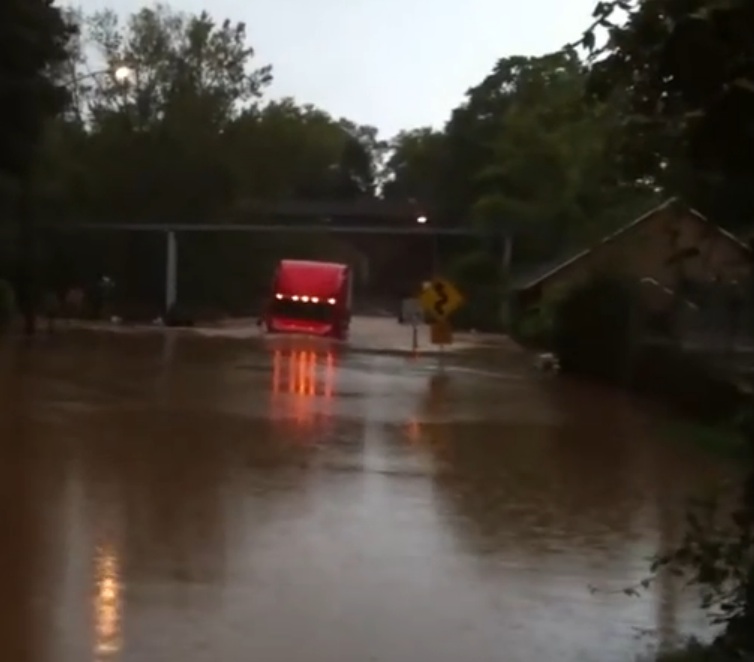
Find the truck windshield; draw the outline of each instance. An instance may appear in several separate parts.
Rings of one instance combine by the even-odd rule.
[[[320,322],[332,322],[335,312],[335,306],[325,303],[318,303],[295,301],[288,299],[279,300],[275,299],[272,303],[270,313],[274,316],[283,317],[291,319],[299,319]]]

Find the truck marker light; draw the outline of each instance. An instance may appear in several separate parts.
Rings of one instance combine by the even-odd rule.
[[[312,297],[311,300],[312,303],[319,303],[319,298],[317,297]]]
[[[337,301],[333,298],[329,298],[328,301],[329,304],[334,305],[336,302]]]

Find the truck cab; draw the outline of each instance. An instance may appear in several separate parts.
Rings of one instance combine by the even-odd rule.
[[[352,274],[348,265],[338,263],[297,260],[282,260],[276,268],[272,284],[272,289],[263,317],[264,326],[269,333],[296,333],[335,338],[341,340],[347,339],[350,325],[352,305]]]

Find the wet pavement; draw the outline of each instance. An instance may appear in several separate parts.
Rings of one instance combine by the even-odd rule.
[[[619,589],[646,576],[647,558],[679,534],[684,500],[713,486],[728,471],[697,451],[662,440],[655,415],[626,395],[536,373],[525,355],[506,343],[436,359],[365,352],[309,339],[244,339],[175,334],[111,334],[70,331],[25,348],[10,341],[0,348],[0,487],[0,642],[8,662],[256,660],[260,662],[524,662],[629,661],[652,640],[639,635],[652,630],[662,639],[701,628],[704,621],[677,587],[666,581],[641,598],[626,598]]]

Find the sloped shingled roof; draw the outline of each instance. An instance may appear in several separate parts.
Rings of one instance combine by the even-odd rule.
[[[526,278],[520,278],[518,284],[514,285],[514,289],[520,291],[526,290],[536,286],[554,276],[562,270],[585,258],[601,247],[619,239],[640,225],[655,217],[661,212],[672,209],[681,209],[686,213],[709,225],[723,237],[739,246],[744,251],[751,254],[752,250],[750,245],[718,225],[713,223],[699,212],[685,205],[678,198],[671,198],[664,203],[625,225],[601,239],[598,243],[567,258],[558,260],[555,264],[544,265],[535,271],[528,274]]]

